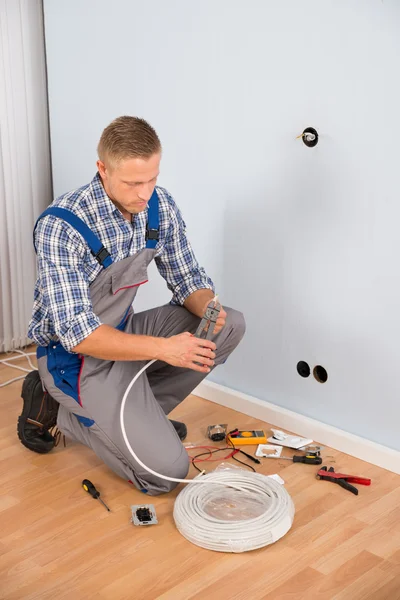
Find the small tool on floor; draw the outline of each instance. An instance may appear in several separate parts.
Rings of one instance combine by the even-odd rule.
[[[82,486],[85,491],[89,493],[92,497],[92,498],[100,500],[100,501],[104,506],[107,510],[111,512],[110,509],[104,502],[100,497],[100,493],[89,479],[84,479],[82,482]]]
[[[311,455],[301,456],[296,455],[292,457],[284,457],[280,456],[279,459],[289,460],[296,463],[302,463],[307,464],[318,465],[322,464],[322,458],[318,456]]]
[[[235,446],[249,445],[253,445],[266,444],[266,434],[264,430],[240,430],[236,429],[229,432],[228,436],[228,440]]]
[[[318,479],[330,481],[337,484],[356,495],[358,495],[359,490],[354,486],[350,484],[350,482],[368,486],[371,485],[371,479],[362,477],[349,475],[335,472],[333,467],[328,468],[325,466],[318,471],[317,476]]]

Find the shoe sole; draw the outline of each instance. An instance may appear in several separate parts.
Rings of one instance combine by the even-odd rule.
[[[51,446],[50,442],[48,448],[43,447],[41,448],[37,446],[32,445],[26,438],[24,432],[25,422],[21,415],[18,419],[17,432],[18,437],[23,446],[30,450],[40,454],[45,454],[51,451],[54,447],[54,442]]]
[[[32,401],[30,397],[30,394],[26,392],[26,387],[28,387],[28,375],[23,382],[22,391],[21,396],[23,400],[23,407],[21,415],[18,417],[17,430],[17,434],[19,439],[23,446],[32,451],[41,454],[45,454],[51,451],[54,446],[49,443],[49,447],[43,447],[41,448],[35,445],[33,445],[27,440],[24,432],[24,428],[26,424],[26,420],[31,411],[32,405]]]

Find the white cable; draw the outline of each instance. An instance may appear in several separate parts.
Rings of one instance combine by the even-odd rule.
[[[10,357],[4,360],[0,360],[0,364],[23,371],[27,373],[30,373],[32,369],[37,370],[37,367],[34,366],[31,361],[30,356],[36,356],[36,353],[26,353],[20,350],[14,350],[13,352],[19,353],[19,356]],[[9,362],[22,358],[23,357],[27,358],[29,364],[31,369],[27,369],[23,367],[18,366],[9,364]],[[25,376],[21,376],[12,379],[0,384],[0,388],[4,387],[14,382],[25,378]]]
[[[127,447],[133,457],[145,470],[154,475],[165,480],[181,483],[187,483],[191,480],[178,479],[163,475],[151,469],[144,464],[135,453],[132,448],[128,439],[125,428],[124,421],[124,410],[127,398],[130,391],[132,387],[136,381],[140,376],[149,366],[155,362],[155,359],[148,362],[133,378],[126,390],[122,400],[120,412],[120,423],[123,437]]]
[[[167,476],[159,473],[153,470],[147,466],[141,461],[132,448],[128,439],[126,432],[124,421],[124,410],[127,398],[132,387],[139,377],[149,366],[155,362],[155,359],[148,362],[133,378],[126,390],[122,400],[120,412],[120,423],[123,437],[127,447],[133,457],[145,470],[154,475],[165,480],[180,483],[185,483],[185,484],[193,482],[196,483],[202,483],[202,479],[181,479]]]
[[[37,368],[32,362],[30,358],[30,356],[36,356],[36,353],[34,352],[30,353],[26,353],[18,349],[17,349],[13,351],[27,358],[29,365],[32,368],[30,369],[36,370]],[[19,357],[13,357],[12,360],[18,359],[17,358]],[[12,359],[5,359],[7,360],[11,360]]]
[[[180,492],[175,502],[174,515],[176,526],[183,536],[196,545],[213,550],[224,552],[243,552],[263,547],[280,539],[291,527],[294,515],[294,505],[286,489],[274,480],[258,473],[231,470],[210,473],[191,480],[169,477],[152,470],[141,461],[132,448],[127,436],[124,423],[124,409],[130,390],[140,376],[156,360],[151,360],[132,379],[123,396],[120,412],[120,422],[123,438],[130,453],[137,463],[150,473],[161,479],[179,483],[190,484]],[[259,516],[250,519],[226,520],[214,517],[204,509],[222,495],[221,488],[216,489],[216,484],[225,487],[233,501],[259,500],[265,508]],[[200,488],[191,484],[195,483],[203,484]]]
[[[12,353],[17,353],[21,355],[22,357],[26,357],[27,358],[30,365],[33,369],[37,369],[36,368],[32,363],[29,357],[32,356],[36,356],[36,353],[34,352],[26,353],[20,350],[13,350]],[[16,360],[20,358],[20,356],[15,356],[4,359],[4,360],[11,361]]]
[[[23,379],[25,379],[25,375],[23,376],[17,377],[7,381],[7,382],[0,384],[0,388],[4,387],[16,381]]]
[[[292,525],[295,511],[292,499],[284,487],[272,479],[258,473],[231,470],[210,473],[198,479],[204,483],[201,488],[191,485],[184,488],[176,498],[173,515],[177,528],[186,539],[201,547],[220,552],[243,552],[257,549],[273,543],[285,535]],[[215,505],[219,513],[228,516],[232,506],[239,504],[239,517],[241,511],[240,504],[242,504],[246,514],[246,503],[256,498],[259,502],[258,516],[249,519],[244,513],[240,519],[214,517],[212,509]],[[215,487],[215,483],[224,484],[230,488],[235,484],[248,490],[247,495],[229,488],[226,492],[226,502],[223,497],[224,493]]]
[[[31,372],[31,369],[26,369],[26,368],[15,365],[9,364],[10,363],[6,360],[1,360],[0,363],[12,368],[23,371],[28,373]],[[19,356],[18,358],[20,358]]]

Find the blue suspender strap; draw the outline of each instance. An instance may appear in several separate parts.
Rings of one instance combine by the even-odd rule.
[[[88,245],[92,253],[96,259],[103,268],[106,268],[112,264],[112,259],[108,251],[102,244],[100,240],[90,229],[86,224],[86,223],[69,210],[58,207],[48,207],[40,216],[36,222],[34,230],[35,231],[39,220],[48,215],[52,215],[62,219],[68,223],[81,234]]]
[[[154,189],[153,193],[150,199],[148,206],[148,221],[146,229],[146,248],[156,248],[156,245],[159,239],[159,201],[156,189]]]

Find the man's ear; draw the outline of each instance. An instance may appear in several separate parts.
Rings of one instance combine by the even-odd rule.
[[[104,177],[106,176],[106,168],[104,163],[100,160],[98,160],[96,164],[97,166],[97,168],[101,176]]]

